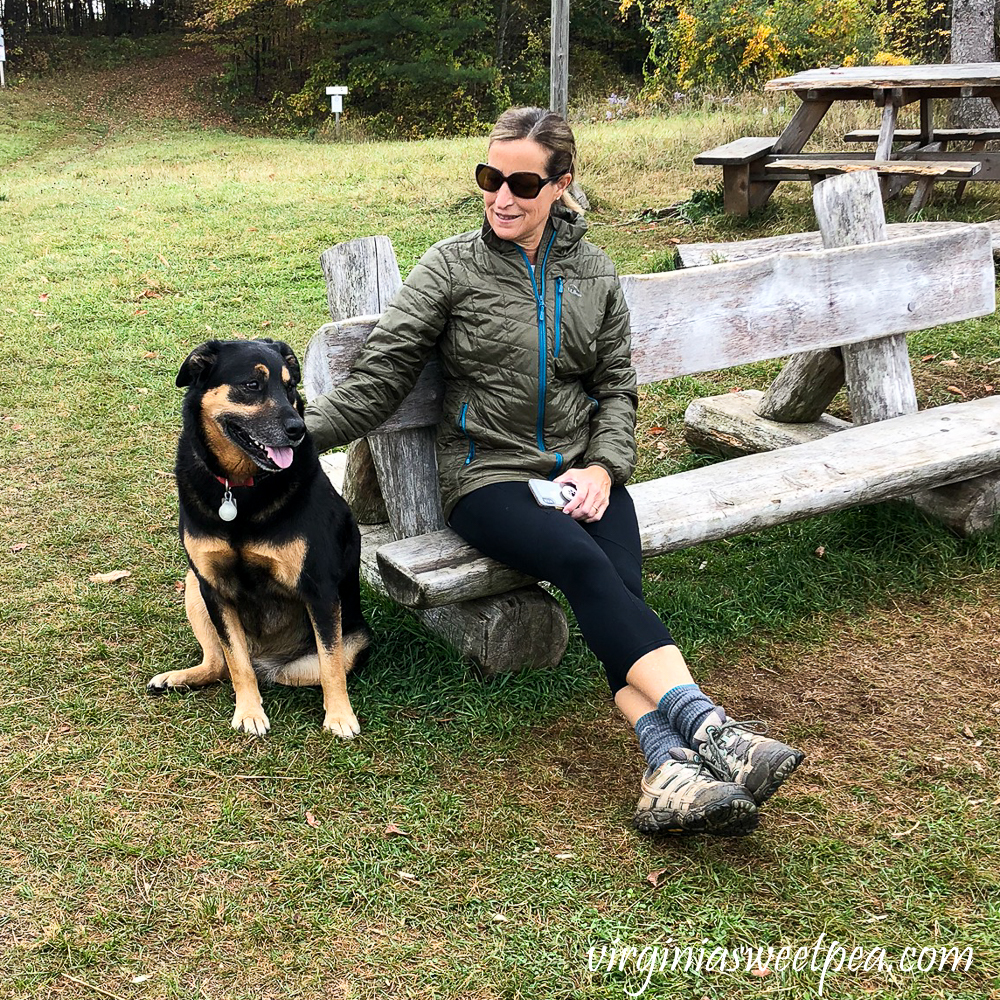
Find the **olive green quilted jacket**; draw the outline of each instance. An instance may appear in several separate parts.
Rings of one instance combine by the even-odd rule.
[[[603,251],[582,239],[586,225],[580,216],[557,205],[543,238],[534,270],[520,247],[497,237],[488,226],[438,242],[424,254],[382,316],[345,381],[307,406],[306,424],[321,452],[363,436],[389,416],[412,387],[426,359],[437,347],[445,380],[443,416],[436,435],[443,508],[447,517],[457,500],[476,488],[498,481],[552,478],[573,467],[599,464],[621,485],[631,476],[635,462],[636,377],[631,363],[629,316],[614,266]]]

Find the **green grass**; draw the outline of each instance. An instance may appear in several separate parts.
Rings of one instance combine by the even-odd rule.
[[[0,704],[0,935],[5,953],[1,997],[619,997],[642,986],[641,972],[588,969],[591,945],[811,946],[820,935],[863,949],[955,944],[976,949],[972,971],[960,974],[844,973],[827,976],[824,997],[974,998],[997,994],[996,729],[985,703],[969,707],[984,746],[946,748],[946,764],[928,764],[931,748],[890,739],[871,764],[835,712],[801,718],[799,734],[838,778],[825,785],[821,762],[768,808],[762,832],[741,843],[641,839],[628,827],[641,768],[631,735],[608,704],[598,666],[576,637],[561,668],[483,681],[404,613],[368,593],[365,606],[378,642],[369,668],[351,684],[364,735],[350,744],[324,737],[317,692],[279,689],[265,694],[274,734],[261,742],[231,733],[229,687],[153,700],[143,690],[152,673],[190,664],[197,654],[175,586],[183,573],[170,471],[178,421],[177,367],[192,347],[209,336],[282,336],[301,353],[327,311],[317,254],[334,242],[376,232],[391,236],[404,274],[431,241],[477,224],[480,209],[467,174],[484,141],[321,145],[132,120],[111,93],[96,112],[65,92],[30,84],[0,95],[0,402],[2,658],[5,678]],[[802,694],[794,663],[895,606],[894,628],[976,613],[998,586],[996,538],[960,542],[903,507],[883,506],[794,525],[650,561],[649,600],[669,621],[710,689],[741,663],[758,684]],[[690,166],[691,152],[769,126],[747,107],[578,128],[595,238],[625,272],[659,266],[675,240],[727,239],[811,227],[806,192],[786,184],[764,216],[747,224],[712,216],[695,224],[638,222],[641,210],[681,201],[718,180]],[[644,477],[689,463],[675,434],[686,400],[720,386],[765,384],[773,365],[649,389],[641,413]],[[645,995],[685,999],[817,995],[817,972],[725,973],[657,972]],[[996,317],[914,337],[914,355],[955,351],[962,362],[942,377],[972,376],[998,355]],[[963,218],[996,215],[993,191],[973,185]],[[89,574],[118,568],[133,575],[111,588],[89,583]],[[644,436],[651,424],[669,428],[662,438]]]

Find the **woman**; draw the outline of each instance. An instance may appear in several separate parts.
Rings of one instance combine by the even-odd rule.
[[[757,724],[734,723],[695,683],[667,628],[642,600],[641,549],[634,507],[624,486],[635,465],[636,378],[631,364],[629,316],[614,267],[605,253],[582,239],[586,226],[567,192],[574,176],[575,144],[571,129],[560,116],[534,107],[506,111],[491,132],[487,160],[474,174],[485,199],[483,228],[441,241],[424,254],[386,310],[345,382],[307,407],[306,423],[321,451],[364,435],[389,415],[407,393],[432,349],[437,346],[445,378],[444,416],[436,437],[443,506],[450,527],[480,551],[559,587],[565,593],[588,645],[603,663],[616,704],[635,729],[648,763],[634,822],[642,832],[747,834],[758,824],[757,810],[801,761],[802,753],[762,735]],[[559,510],[537,504],[527,483],[533,478],[573,485],[576,494]]]

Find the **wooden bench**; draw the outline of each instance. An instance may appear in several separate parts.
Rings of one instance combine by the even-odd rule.
[[[776,180],[808,179],[813,183],[836,174],[864,171],[873,171],[880,177],[882,197],[886,200],[894,197],[914,179],[917,185],[908,210],[911,215],[930,204],[936,179],[959,179],[964,181],[980,171],[982,164],[974,160],[919,160],[905,157],[897,160],[852,158],[840,159],[834,154],[815,154],[793,158],[768,158],[765,162],[765,175]],[[922,151],[941,152],[943,143],[936,143],[922,147]],[[913,146],[906,146],[903,153],[911,150]]]
[[[721,165],[723,169],[724,208],[727,213],[745,216],[749,210],[748,198],[751,172],[756,171],[762,161],[771,153],[777,137],[745,137],[701,153],[694,157],[693,162],[698,165]]]
[[[783,175],[804,175],[820,179],[835,174],[863,171],[873,171],[881,175],[897,175],[911,177],[929,177],[949,179],[969,178],[981,169],[981,165],[973,161],[878,160],[844,159],[799,156],[795,158],[782,158],[765,162],[765,173],[773,178]],[[790,176],[783,176],[778,179],[795,179]]]
[[[989,141],[1000,141],[1000,128],[969,128],[933,129],[934,145],[940,144],[940,149],[945,150],[950,142],[971,142],[971,152],[984,152]],[[844,141],[851,143],[860,143],[879,142],[880,130],[870,129],[856,129],[845,134]],[[893,136],[893,141],[921,144],[923,137],[920,129],[896,129]],[[956,202],[961,202],[966,186],[966,180],[962,180],[956,187],[954,197]]]
[[[661,274],[623,276],[621,280],[631,311],[634,361],[641,384],[793,354],[768,395],[731,394],[693,402],[685,415],[692,441],[745,453],[789,445],[629,486],[637,507],[644,555],[653,555],[817,514],[970,481],[982,527],[997,511],[996,470],[1000,470],[1000,396],[917,411],[904,334],[993,312],[996,302],[991,240],[987,227],[969,226],[884,243],[859,241],[878,239],[884,219],[875,176],[867,172],[832,178],[814,188],[814,200],[828,249]],[[441,629],[434,616],[481,601],[507,601],[531,580],[477,553],[449,529],[440,527],[387,541],[385,533],[365,547],[386,593],[407,606],[426,609],[424,621],[454,639],[454,621]],[[307,351],[306,368],[324,365],[330,385],[342,379],[376,317],[363,317],[326,326]],[[441,414],[434,372],[395,414],[391,435],[434,426]],[[505,657],[539,663],[537,636],[509,636],[487,638],[485,644],[506,642]],[[856,423],[846,426],[821,412],[846,377]],[[424,466],[406,470],[420,477],[413,489],[437,491],[433,457]],[[938,507],[969,502],[949,493]],[[750,440],[761,427],[771,428],[771,439]],[[828,373],[834,359],[840,367],[840,383]],[[487,654],[477,657],[486,670],[495,669]]]

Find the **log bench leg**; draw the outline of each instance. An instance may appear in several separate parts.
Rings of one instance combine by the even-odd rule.
[[[485,677],[527,668],[553,668],[560,662],[568,645],[569,627],[565,613],[558,600],[538,585],[528,585],[498,596],[474,599],[438,608],[410,610],[425,628],[442,638],[465,658],[472,661]],[[376,560],[377,548],[393,539],[393,533],[387,525],[362,526],[362,576],[373,589],[384,594],[385,590]],[[328,468],[328,473],[335,487],[339,488],[339,475]]]

